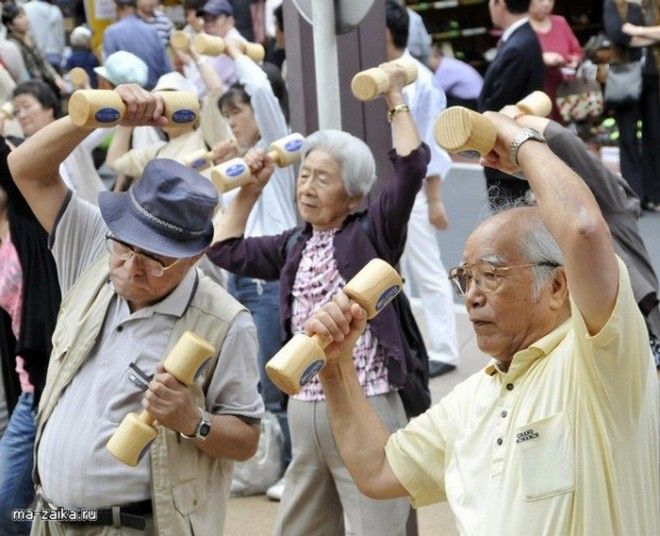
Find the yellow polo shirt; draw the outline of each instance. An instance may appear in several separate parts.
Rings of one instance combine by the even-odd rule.
[[[574,303],[570,303],[575,314],[563,324],[525,350],[518,352],[506,374],[493,363],[463,382],[437,404],[390,437],[385,450],[390,465],[416,507],[447,499],[454,513],[459,531],[466,535],[587,535],[660,536],[660,476],[659,427],[660,411],[655,366],[651,358],[646,327],[633,296],[627,270],[619,258],[619,287],[616,305],[605,327],[597,334],[591,337]]]

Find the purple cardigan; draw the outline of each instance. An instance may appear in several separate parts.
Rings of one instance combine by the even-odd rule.
[[[416,196],[421,188],[430,157],[429,147],[424,144],[404,157],[398,156],[393,149],[388,155],[394,167],[394,172],[380,193],[369,205],[368,210],[348,216],[334,238],[334,253],[341,276],[348,281],[373,258],[380,257],[392,265],[398,264],[404,248],[408,222]],[[269,280],[280,279],[280,322],[282,343],[291,338],[292,297],[291,292],[305,245],[312,233],[311,224],[306,224],[303,229],[293,228],[279,235],[245,238],[230,238],[212,245],[207,253],[211,261],[221,267],[239,275]],[[393,306],[389,304],[369,323],[387,355],[388,379],[391,385],[398,388],[403,385],[406,375],[406,354],[408,350],[401,327]],[[378,254],[365,230],[363,220],[366,216],[377,244]],[[287,242],[296,232],[299,236],[293,245],[287,249]]]

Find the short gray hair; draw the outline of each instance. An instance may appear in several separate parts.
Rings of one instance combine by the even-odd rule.
[[[559,246],[545,225],[538,211],[528,213],[519,240],[520,254],[531,263],[551,263],[557,266],[562,266],[564,262]],[[533,292],[533,298],[537,299],[540,295],[542,289],[552,278],[554,266],[536,266],[532,269],[534,273]],[[497,214],[520,208],[537,208],[532,197],[518,199],[512,202],[501,204],[496,211]]]
[[[306,138],[303,148],[303,155],[307,156],[311,151],[318,149],[327,152],[337,163],[341,172],[341,177],[347,194],[351,197],[367,195],[376,180],[376,167],[374,158],[369,148],[364,141],[343,131],[329,129],[315,132]]]

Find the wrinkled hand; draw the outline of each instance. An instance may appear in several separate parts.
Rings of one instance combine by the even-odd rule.
[[[116,87],[115,90],[119,95],[126,106],[126,112],[120,124],[126,126],[137,126],[141,125],[154,126],[168,126],[167,118],[163,115],[164,111],[164,104],[162,98],[156,93],[152,93],[145,90],[136,84],[124,84]]]
[[[428,216],[429,220],[434,227],[439,230],[445,230],[449,227],[449,223],[445,207],[442,201],[438,200],[429,201],[428,208]]]
[[[546,65],[551,66],[558,66],[562,65],[567,62],[564,57],[560,54],[555,52],[543,52],[543,60]]]
[[[512,141],[515,137],[523,128],[510,118],[501,113],[491,112],[485,112],[483,115],[489,119],[495,126],[497,130],[497,139],[494,147],[491,152],[480,158],[480,164],[486,167],[494,168],[510,174],[520,169],[512,164],[509,155]]]
[[[242,157],[250,169],[252,176],[252,181],[244,185],[242,188],[257,194],[261,192],[268,182],[274,171],[274,163],[267,153],[261,149],[253,147]]]
[[[235,140],[222,140],[213,146],[211,150],[214,154],[213,160],[214,164],[219,164],[226,161],[230,159],[238,156],[238,151],[237,144]]]
[[[357,340],[366,328],[367,314],[363,308],[349,299],[341,290],[331,301],[323,306],[310,317],[304,324],[305,332],[309,335],[318,335],[323,339],[333,341],[325,348],[325,354],[329,363],[335,362],[341,359],[352,359],[353,349]]]
[[[188,387],[180,382],[173,376],[165,371],[164,367],[159,363],[156,369],[156,374],[150,383],[141,405],[162,425],[172,430],[189,435],[194,434],[196,424],[199,420],[199,411],[196,405]]]

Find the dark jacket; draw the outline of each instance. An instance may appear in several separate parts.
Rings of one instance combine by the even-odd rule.
[[[538,38],[531,25],[527,22],[514,30],[507,40],[501,44],[495,59],[488,68],[478,103],[479,112],[490,111],[496,111],[509,104],[514,104],[535,90],[542,90],[544,82],[544,66],[540,44]]]
[[[380,193],[370,204],[366,211],[348,216],[334,238],[334,253],[340,275],[348,281],[372,259],[379,257],[362,223],[367,214],[381,257],[390,264],[397,265],[405,245],[407,226],[416,195],[421,188],[430,157],[429,147],[423,145],[405,157],[397,156],[393,150],[389,156],[394,166],[394,172]],[[283,344],[291,337],[292,298],[291,291],[306,242],[312,235],[312,226],[307,223],[291,248],[287,248],[288,239],[299,231],[295,227],[279,235],[247,238],[231,238],[215,244],[208,251],[208,257],[217,265],[239,275],[270,280],[280,279],[280,315],[281,337]],[[390,302],[374,319],[370,320],[370,325],[383,347],[387,356],[388,378],[391,386],[402,387],[407,373],[406,364],[408,349],[394,308]]]
[[[15,370],[15,357],[19,354],[25,361],[25,368],[35,389],[35,407],[43,388],[50,355],[52,349],[51,338],[57,318],[60,302],[60,291],[55,263],[47,244],[48,236],[38,221],[12,179],[7,164],[9,149],[4,139],[0,135],[0,185],[6,191],[8,202],[7,211],[12,242],[16,248],[23,274],[23,289],[20,333],[18,341],[14,340],[8,314],[0,315],[0,352],[2,356],[2,369],[9,407],[13,408],[20,390]]]
[[[537,36],[531,25],[527,22],[514,30],[507,40],[501,44],[496,57],[487,70],[482,89],[478,102],[478,108],[479,112],[490,111],[497,111],[508,104],[514,104],[534,91],[544,89],[544,66],[540,44]],[[486,167],[485,174],[489,181],[498,180],[520,180],[498,170]]]

